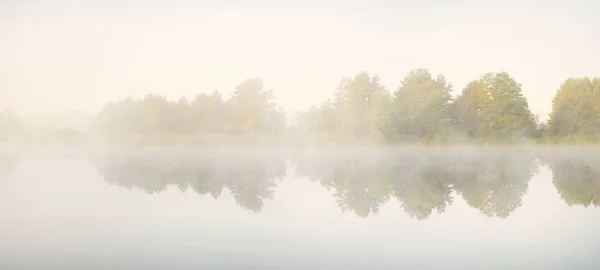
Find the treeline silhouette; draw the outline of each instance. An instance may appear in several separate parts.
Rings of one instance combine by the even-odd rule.
[[[378,76],[362,72],[350,78],[342,78],[334,94],[329,100],[298,115],[286,124],[286,113],[273,102],[273,90],[267,90],[260,78],[248,79],[237,86],[231,98],[225,101],[218,92],[199,95],[190,102],[183,98],[173,103],[163,97],[150,95],[141,100],[128,99],[118,103],[107,105],[98,116],[96,123],[100,131],[121,134],[231,134],[236,135],[259,134],[282,135],[283,131],[298,137],[316,137],[339,142],[376,142],[391,143],[414,142],[440,143],[465,142],[493,143],[554,142],[596,142],[600,135],[600,78],[569,78],[560,87],[553,101],[553,110],[548,121],[542,123],[530,110],[520,84],[506,72],[488,73],[468,83],[456,97],[452,97],[453,86],[442,75],[434,76],[426,69],[415,69],[408,73],[393,92],[381,84]]]
[[[597,142],[600,137],[600,78],[569,78],[560,86],[552,102],[552,110],[547,121],[542,122],[530,110],[527,99],[523,96],[521,84],[506,72],[487,73],[468,83],[454,98],[451,94],[455,89],[443,75],[434,76],[425,68],[411,70],[400,82],[395,90],[381,84],[378,76],[363,72],[341,80],[333,95],[326,101],[292,117],[274,102],[274,90],[266,88],[261,78],[246,79],[237,86],[231,97],[226,99],[217,91],[210,94],[200,94],[190,100],[184,97],[172,102],[165,97],[151,94],[139,100],[131,98],[107,104],[93,121],[90,135],[108,137],[123,141],[129,138],[135,142],[149,137],[159,141],[170,139],[177,141],[187,138],[193,142],[203,140],[209,143],[218,143],[219,139],[228,138],[239,140],[243,138],[275,140],[284,138],[286,142],[293,141],[394,143],[496,143],[505,144],[528,143],[556,143]],[[18,127],[14,117],[0,115],[0,131]],[[80,138],[68,131],[64,137]]]
[[[175,102],[171,102],[164,97],[151,94],[140,100],[129,98],[120,102],[107,104],[94,121],[95,131],[102,133],[116,135],[139,134],[143,135],[186,134],[231,134],[235,135],[246,134],[278,134],[286,128],[286,113],[273,102],[274,95],[272,90],[265,89],[261,78],[247,79],[237,86],[231,98],[225,100],[220,93],[216,91],[211,94],[200,94],[190,101],[185,98],[181,98]]]
[[[600,135],[600,78],[569,78],[559,88],[553,100],[553,109],[548,121],[540,122],[538,117],[530,111],[527,99],[523,96],[521,84],[506,72],[488,73],[468,83],[456,97],[451,96],[452,86],[442,74],[435,77],[426,69],[415,69],[408,73],[400,82],[400,86],[391,93],[379,80],[378,76],[362,72],[351,78],[343,78],[333,97],[319,106],[314,107],[302,115],[298,121],[300,129],[333,136],[337,139],[373,140],[387,142],[472,142],[495,143],[550,142],[596,142]]]
[[[595,169],[600,162],[600,158],[585,158],[566,155],[539,155],[533,152],[520,150],[512,152],[492,151],[434,152],[420,154],[407,151],[372,152],[363,155],[335,154],[324,154],[317,151],[289,154],[263,154],[233,151],[228,154],[217,152],[171,155],[158,152],[154,154],[113,154],[98,156],[90,159],[107,183],[132,189],[139,189],[149,194],[165,191],[170,185],[184,191],[189,189],[201,195],[209,195],[216,199],[227,191],[240,206],[254,212],[261,212],[265,200],[273,199],[275,188],[287,176],[315,181],[331,192],[341,210],[351,212],[362,218],[377,214],[382,206],[396,201],[406,214],[417,220],[428,219],[434,212],[444,213],[459,195],[470,206],[478,210],[482,215],[492,218],[506,218],[521,206],[522,197],[527,191],[530,178],[536,173],[540,165],[548,165],[554,174],[553,183],[562,198],[568,205],[599,206],[600,170]],[[543,160],[541,164],[535,160],[539,157]]]

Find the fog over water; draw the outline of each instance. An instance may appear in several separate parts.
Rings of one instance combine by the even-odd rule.
[[[600,204],[600,154],[593,148],[474,148],[460,147],[438,148],[333,148],[311,149],[230,147],[226,148],[147,147],[123,149],[3,149],[0,162],[0,267],[4,269],[270,269],[396,269],[405,267],[423,269],[594,269],[600,262],[594,254],[600,240],[593,231],[600,220],[600,213],[596,207]]]
[[[600,269],[600,234],[596,233],[600,218],[600,146],[600,113],[600,2],[591,0],[551,1],[319,1],[144,1],[136,0],[72,1],[0,0],[0,269],[453,269]]]

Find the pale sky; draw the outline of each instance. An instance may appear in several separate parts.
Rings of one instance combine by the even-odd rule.
[[[454,86],[455,91],[461,91],[467,82],[487,72],[508,71],[521,85],[533,111],[544,120],[551,109],[551,101],[560,84],[569,76],[600,76],[600,1],[529,1],[525,4],[518,1],[328,1],[213,1],[100,1],[5,1],[0,1],[0,86],[1,106],[12,105],[21,116],[73,110],[95,113],[107,102],[132,97],[139,98],[149,93],[165,95],[170,99],[218,90],[227,95],[245,78],[262,76],[267,88],[275,89],[278,102],[291,112],[318,104],[329,97],[343,76],[351,76],[361,71],[379,75],[390,91],[394,91],[405,74],[413,68],[429,68],[435,75],[443,73]]]

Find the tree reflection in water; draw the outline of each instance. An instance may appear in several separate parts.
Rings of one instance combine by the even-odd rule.
[[[239,205],[254,212],[261,212],[265,199],[273,199],[274,190],[284,176],[291,174],[316,181],[332,193],[340,209],[364,218],[378,213],[380,208],[392,200],[396,200],[405,213],[414,219],[423,220],[429,218],[433,212],[442,213],[451,206],[457,196],[484,215],[491,218],[507,218],[521,205],[523,196],[527,191],[529,181],[539,167],[538,158],[554,172],[553,182],[562,199],[569,205],[598,206],[600,202],[600,168],[600,158],[577,158],[567,155],[542,155],[526,151],[478,151],[469,152],[453,151],[439,151],[415,153],[386,151],[374,154],[326,154],[307,151],[290,156],[283,154],[264,155],[259,153],[239,155],[187,154],[178,156],[142,155],[108,155],[93,161],[108,183],[129,188],[139,188],[150,194],[163,191],[170,185],[176,186],[183,191],[190,189],[199,194],[219,198],[224,190],[228,191]],[[289,162],[293,167],[291,171],[285,166]]]
[[[264,199],[272,199],[273,189],[286,173],[285,159],[280,156],[218,156],[208,154],[204,155],[188,155],[163,157],[155,155],[150,156],[138,155],[107,155],[95,158],[92,162],[101,173],[107,183],[128,188],[139,188],[149,194],[164,191],[170,185],[177,186],[180,190],[185,191],[189,188],[201,195],[209,194],[215,198],[219,198],[225,188],[229,190],[236,202],[241,206],[254,212],[262,211]]]
[[[351,211],[362,217],[378,213],[379,208],[392,198],[396,198],[406,213],[417,220],[427,219],[433,212],[443,213],[453,202],[454,196],[461,195],[468,204],[487,216],[492,217],[507,218],[521,203],[521,199],[527,189],[527,183],[537,168],[534,155],[519,153],[468,153],[462,154],[450,152],[440,152],[429,155],[402,154],[394,155],[386,154],[379,156],[361,156],[325,159],[315,158],[307,155],[297,160],[297,174],[317,181],[333,192],[342,210]]]
[[[577,153],[570,152],[559,155],[546,155],[542,157],[543,163],[549,167],[553,174],[553,183],[557,190],[560,196],[568,205],[573,206],[577,205],[586,207],[591,206],[597,207],[600,206],[600,155],[597,153]]]

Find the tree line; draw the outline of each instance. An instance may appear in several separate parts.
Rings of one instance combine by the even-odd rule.
[[[260,78],[247,79],[237,86],[231,98],[225,101],[219,92],[199,95],[190,102],[184,98],[172,103],[163,97],[149,95],[141,100],[128,99],[118,103],[107,105],[98,117],[104,131],[124,133],[157,133],[180,132],[231,134],[280,134],[285,133],[303,136],[321,136],[333,141],[375,142],[390,143],[415,142],[437,143],[466,142],[492,143],[553,142],[597,141],[600,136],[600,78],[569,78],[560,87],[553,101],[553,109],[548,121],[542,122],[531,111],[520,84],[506,72],[487,73],[468,83],[456,97],[452,96],[453,87],[443,75],[433,76],[428,69],[414,69],[407,74],[393,93],[381,82],[378,76],[363,72],[341,80],[333,95],[325,102],[297,115],[292,123],[287,123],[285,111],[273,102],[274,96],[273,90],[267,90]]]
[[[458,95],[452,97],[453,85],[442,75],[433,76],[428,69],[414,69],[404,76],[397,88],[392,91],[382,84],[379,77],[365,72],[360,72],[352,77],[342,78],[332,96],[326,101],[290,118],[280,105],[274,103],[274,90],[266,88],[262,78],[247,79],[237,85],[231,97],[226,99],[218,91],[208,94],[202,93],[190,100],[184,97],[172,102],[165,97],[151,94],[141,99],[128,98],[124,100],[107,104],[93,120],[91,134],[110,135],[123,138],[127,135],[165,135],[182,134],[242,137],[246,135],[267,135],[275,137],[323,138],[328,141],[343,142],[412,143],[499,143],[550,142],[554,143],[597,142],[600,137],[600,77],[567,78],[560,86],[552,102],[552,110],[547,121],[541,121],[531,111],[520,84],[506,72],[486,73],[467,84]],[[0,128],[6,129],[9,121],[15,127],[14,118],[0,116]]]
[[[215,91],[210,94],[201,93],[191,100],[183,97],[176,101],[169,101],[166,97],[150,94],[139,100],[129,98],[119,102],[107,104],[94,120],[93,128],[96,132],[120,135],[133,134],[207,133],[218,134],[247,134],[252,133],[277,134],[286,128],[286,115],[282,108],[273,102],[274,95],[272,90],[265,89],[262,79],[258,78],[245,80],[237,86],[231,98],[225,100],[219,92]]]
[[[315,106],[302,115],[300,124],[304,129],[338,138],[363,139],[387,142],[454,142],[517,143],[527,141],[550,142],[597,141],[600,135],[600,78],[569,78],[562,84],[553,100],[553,109],[548,121],[542,122],[530,110],[527,99],[523,96],[521,84],[506,72],[488,73],[468,83],[456,97],[452,97],[453,87],[443,75],[434,76],[426,69],[415,69],[408,73],[402,80],[394,92],[389,92],[387,88],[381,84],[378,76],[362,72],[351,78],[343,78],[333,97],[319,106]]]

